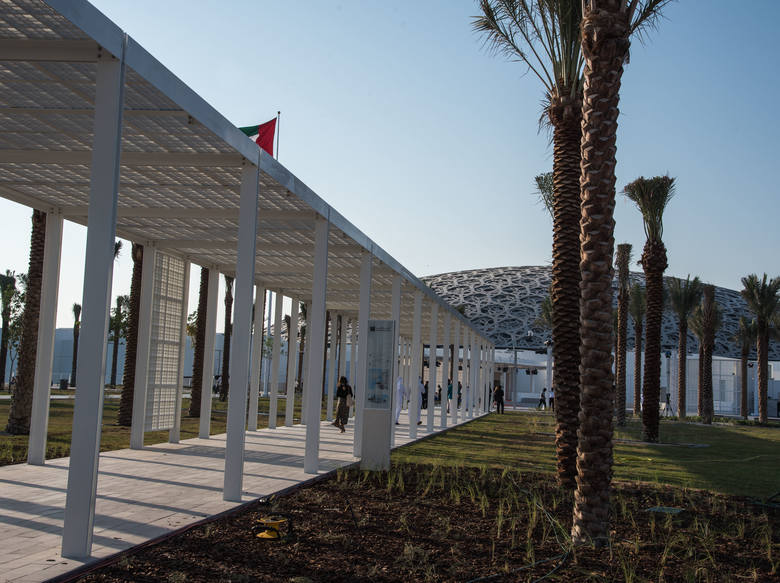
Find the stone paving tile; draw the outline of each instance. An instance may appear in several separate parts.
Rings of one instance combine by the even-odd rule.
[[[101,453],[92,554],[87,564],[163,534],[235,507],[237,503],[222,500],[225,434],[204,439],[194,438],[176,444],[165,443],[148,446],[141,450],[123,450]],[[69,458],[59,458],[39,467],[23,464],[0,467],[0,583],[37,583],[79,567],[86,562],[61,558],[60,551]],[[314,477],[302,471],[306,429],[304,425],[246,432],[243,502],[268,495]],[[327,422],[322,422],[320,429],[320,474],[356,461],[352,454],[354,423],[343,435]],[[395,447],[409,443],[405,411],[400,425],[396,426]],[[417,429],[420,439],[428,434],[423,424]],[[435,432],[439,431],[437,417]]]

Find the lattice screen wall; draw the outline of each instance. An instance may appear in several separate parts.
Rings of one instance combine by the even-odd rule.
[[[150,431],[171,429],[174,425],[177,402],[178,386],[181,381],[179,377],[179,361],[180,355],[185,264],[182,259],[157,252],[154,272],[153,299],[145,429]]]

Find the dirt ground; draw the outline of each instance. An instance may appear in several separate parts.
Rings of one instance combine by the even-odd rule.
[[[663,581],[780,581],[780,505],[680,488],[615,482],[611,513],[612,534],[610,544],[602,549],[570,547],[571,495],[560,490],[551,475],[499,470],[399,464],[384,474],[348,470],[282,498],[256,504],[238,514],[200,526],[131,555],[86,576],[79,581],[188,582],[227,582],[466,581]],[[259,519],[273,513],[288,518],[278,540],[258,539]]]

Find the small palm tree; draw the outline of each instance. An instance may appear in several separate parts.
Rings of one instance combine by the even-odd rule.
[[[132,243],[131,254],[133,265],[131,281],[130,298],[128,310],[128,326],[125,355],[125,361],[123,377],[123,386],[121,394],[117,423],[122,426],[131,426],[132,418],[134,387],[136,364],[138,332],[144,251],[143,245]]]
[[[629,307],[629,312],[634,323],[635,343],[634,374],[634,405],[633,414],[637,417],[641,416],[642,359],[642,353],[644,321],[646,310],[646,296],[645,289],[637,283],[632,286],[630,294]]]
[[[195,325],[195,334],[193,364],[191,395],[189,414],[190,417],[200,417],[201,407],[201,392],[203,380],[203,367],[205,360],[205,332],[208,301],[209,269],[202,267],[201,269],[197,315]]]
[[[697,390],[697,416],[702,417],[704,413],[703,387],[704,371],[703,362],[704,364],[704,326],[701,305],[700,303],[694,309],[689,318],[688,326],[698,341],[698,367]]]
[[[545,172],[534,177],[536,188],[536,195],[539,201],[549,213],[551,218],[554,219],[554,193],[553,172]]]
[[[0,390],[4,387],[5,381],[11,319],[12,300],[16,290],[15,284],[16,282],[15,273],[7,269],[5,275],[0,275],[0,300],[2,308],[2,336],[0,336]]]
[[[701,378],[700,389],[702,408],[701,415],[703,423],[711,425],[714,414],[712,367],[712,363],[715,334],[721,323],[721,311],[714,299],[714,285],[704,285],[702,289],[702,299],[699,318],[701,322],[702,346]]]
[[[230,351],[232,332],[233,283],[235,278],[224,274],[225,284],[225,297],[224,301],[225,305],[224,334],[221,379],[219,397],[220,401],[224,401],[228,398],[229,392],[229,377]]]
[[[580,0],[480,0],[481,14],[474,19],[474,29],[485,35],[486,41],[495,51],[526,65],[540,81],[544,89],[544,117],[552,128],[553,156],[552,191],[553,239],[552,289],[553,317],[552,337],[553,341],[555,404],[557,422],[556,439],[558,478],[561,485],[571,489],[575,486],[577,437],[579,405],[579,355],[580,215],[580,183],[582,94],[583,90],[580,27],[582,5]]]
[[[300,338],[298,354],[298,360],[296,381],[295,388],[302,388],[303,365],[305,351],[307,328],[306,323],[308,319],[307,306],[306,302],[300,302],[298,315],[299,319],[299,336]],[[327,331],[327,324],[326,326],[326,333]]]
[[[730,338],[740,349],[740,374],[741,390],[740,415],[746,420],[748,416],[748,361],[751,349],[755,345],[757,338],[755,320],[749,320],[744,316],[740,316],[737,332]]]
[[[73,337],[72,365],[70,379],[70,387],[76,387],[77,361],[80,330],[80,316],[82,309],[81,304],[75,303],[72,306],[72,311],[74,318]]]
[[[647,298],[645,363],[643,393],[644,397],[643,418],[643,439],[650,442],[658,442],[661,359],[661,331],[664,291],[663,274],[667,266],[666,249],[662,241],[663,229],[663,212],[675,193],[675,179],[666,175],[648,179],[641,177],[624,187],[624,194],[635,203],[642,214],[646,238],[641,261],[645,274]]]
[[[685,281],[677,278],[671,278],[668,283],[669,297],[671,306],[678,320],[678,417],[682,420],[686,415],[686,384],[687,344],[688,320],[692,312],[701,299],[702,287],[699,278],[695,276],[692,281],[689,274]]]
[[[756,273],[742,278],[743,289],[741,293],[747,304],[750,311],[755,315],[757,339],[758,393],[759,423],[766,423],[768,419],[767,399],[768,393],[768,352],[770,336],[773,322],[779,310],[780,302],[780,277],[775,277],[768,281],[766,272],[760,281]]]
[[[111,339],[113,343],[112,348],[112,364],[110,378],[110,384],[112,388],[116,388],[117,372],[118,366],[118,351],[120,340],[126,337],[127,327],[127,308],[130,300],[128,295],[121,295],[116,297],[116,304],[110,319],[110,325]]]
[[[616,401],[617,421],[618,426],[626,426],[626,352],[629,298],[630,294],[629,265],[632,246],[626,243],[617,245],[616,262],[618,273],[618,293],[617,316],[616,369],[617,376],[616,383],[617,397]]]
[[[553,304],[549,293],[541,302],[539,315],[534,322],[534,325],[543,328],[550,330],[552,329],[553,319]]]
[[[37,354],[37,347],[41,292],[43,275],[43,264],[45,243],[46,213],[34,209],[32,219],[32,227],[26,290],[20,342],[17,386],[12,396],[6,431],[14,435],[29,434],[34,387],[35,365]]]

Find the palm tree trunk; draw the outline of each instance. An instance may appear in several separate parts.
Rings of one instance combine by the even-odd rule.
[[[579,286],[580,282],[579,247],[580,193],[580,148],[582,135],[581,120],[581,95],[572,101],[552,100],[549,115],[554,128],[553,195],[553,253],[551,296],[553,307],[552,329],[554,368],[552,383],[555,393],[557,475],[560,486],[570,489],[575,488],[578,419],[580,400],[579,390],[580,340],[579,320],[580,312]]]
[[[659,415],[661,368],[661,328],[663,312],[663,273],[667,266],[666,249],[661,241],[648,241],[643,250],[642,263],[646,279],[647,301],[645,333],[645,357],[643,387],[644,402],[643,411],[643,440],[650,442],[657,442],[659,438]]]
[[[575,545],[592,542],[598,546],[608,541],[610,484],[612,475],[614,388],[612,369],[612,285],[613,273],[616,137],[620,83],[629,45],[629,22],[616,3],[609,4],[596,11],[586,2],[581,28],[583,54],[585,58],[582,135],[581,194],[581,273],[580,416],[579,439],[577,453],[577,487],[574,498],[572,538]]]
[[[78,353],[78,346],[80,331],[80,322],[75,322],[73,329],[73,341],[72,362],[72,366],[70,380],[70,386],[75,388],[76,382],[77,363]]]
[[[741,392],[740,415],[746,420],[748,416],[748,369],[749,347],[747,345],[743,347],[741,354],[740,370]]]
[[[642,359],[643,337],[643,321],[635,322],[635,346],[634,369],[634,400],[633,415],[639,417],[642,411],[642,394],[641,390],[642,384]]]
[[[702,423],[706,424],[712,424],[714,412],[713,393],[712,364],[713,349],[711,344],[708,341],[704,346],[702,367],[703,377],[702,387],[703,397]]]
[[[687,321],[681,317],[679,324],[678,353],[678,418],[683,420],[686,416],[686,406],[687,372],[686,368],[687,362]]]
[[[120,308],[119,302],[117,303],[117,308],[116,323],[113,332],[112,361],[110,381],[112,388],[116,388],[117,372],[117,364],[119,343],[121,331]]]
[[[698,392],[697,413],[700,418],[704,417],[704,392],[703,388],[704,376],[704,347],[702,339],[699,339],[698,358],[698,377],[697,388]]]
[[[618,296],[618,326],[616,355],[617,361],[616,367],[617,377],[617,426],[626,426],[626,365],[628,313],[628,308],[629,296],[628,289],[620,289]]]
[[[141,244],[132,243],[131,253],[133,264],[128,312],[128,326],[122,389],[117,423],[121,426],[131,426],[132,420],[133,401],[136,363],[142,276],[144,249]]]
[[[37,353],[38,325],[39,321],[45,239],[46,213],[34,209],[32,217],[32,229],[26,298],[22,322],[22,332],[19,351],[18,381],[12,397],[6,431],[14,435],[29,434],[35,376],[35,365]]]
[[[225,295],[225,307],[224,336],[222,360],[222,368],[220,390],[220,400],[224,401],[228,398],[229,392],[229,376],[230,352],[232,333],[232,321],[233,291],[232,293],[233,278],[229,276],[225,275],[226,288]]]
[[[10,305],[7,308],[2,308],[2,333],[0,336],[0,389],[4,388],[7,364],[8,342],[8,333],[10,325]]]
[[[203,377],[203,367],[205,359],[205,346],[206,320],[208,305],[209,268],[201,267],[199,294],[193,364],[190,408],[189,409],[189,416],[199,418],[201,410],[201,393]]]
[[[763,332],[760,326],[757,341],[757,352],[758,382],[758,401],[759,423],[764,424],[768,422],[768,405],[767,401],[768,391],[768,327],[763,325]]]

